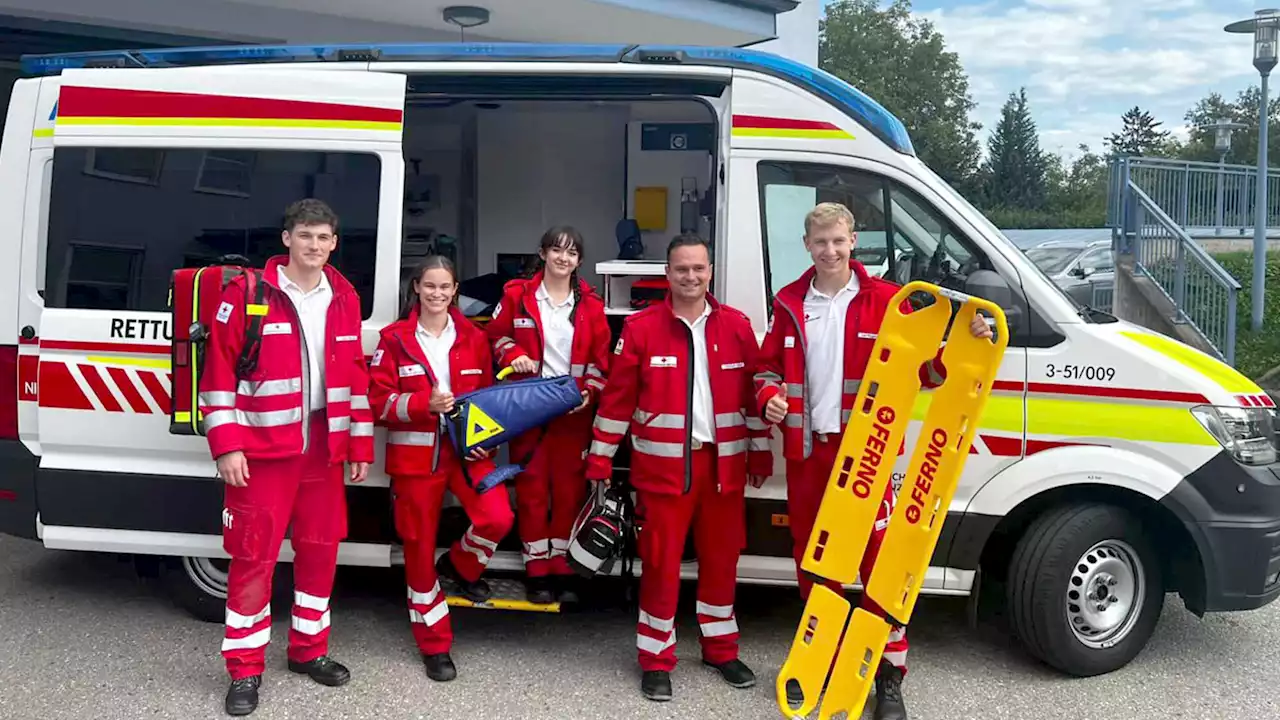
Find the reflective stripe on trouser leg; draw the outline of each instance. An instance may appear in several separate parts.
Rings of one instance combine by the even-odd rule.
[[[407,588],[407,605],[411,630],[416,644],[420,652],[425,655],[437,654],[450,651],[452,643],[451,620],[445,595],[439,584],[434,565],[435,533],[423,536],[428,540],[416,540],[405,544],[404,553]],[[436,525],[428,520],[428,524],[433,530]]]
[[[252,614],[245,614],[232,610],[229,602],[225,614],[224,640],[220,649],[227,661],[229,671],[234,679],[262,673],[263,656],[270,639],[271,629],[270,603]]]
[[[294,575],[295,589],[289,637],[289,658],[298,662],[306,662],[327,654],[331,615],[329,604],[337,558],[337,544],[320,544],[295,541]]]
[[[460,575],[469,582],[476,581],[484,571],[497,548],[498,542],[508,534],[514,521],[509,495],[505,485],[500,485],[482,494],[478,494],[468,486],[458,472],[458,477],[450,481],[449,489],[459,501],[472,524],[464,534],[450,549],[450,559]]]
[[[716,460],[709,454],[703,453],[694,457],[695,502],[692,521],[692,532],[697,553],[698,575],[696,612],[699,627],[703,660],[717,665],[736,659],[739,651],[739,631],[734,606],[738,560],[745,538],[745,500],[743,491],[717,493]]]
[[[694,495],[671,496],[640,492],[637,496],[637,517],[642,519],[644,530],[638,536],[638,553],[643,571],[640,577],[640,610],[637,628],[637,651],[638,663],[643,671],[674,669],[677,663],[675,648],[676,639],[675,620],[679,596],[681,558],[694,504]]]
[[[891,631],[886,645],[882,655],[882,660],[901,670],[905,676],[907,669],[907,660],[908,641],[906,635],[906,627],[895,627]]]

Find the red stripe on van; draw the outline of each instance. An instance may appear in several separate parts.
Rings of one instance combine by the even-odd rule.
[[[93,410],[94,407],[73,376],[65,363],[44,361],[40,363],[39,388],[39,405],[42,407],[81,410]]]
[[[59,95],[58,117],[202,118],[236,118],[322,120],[401,123],[404,110],[320,102],[204,94],[71,86],[63,85]]]
[[[733,126],[744,128],[777,129],[808,130],[839,130],[839,127],[829,122],[800,119],[771,117],[750,115],[733,115]]]
[[[1021,392],[1025,390],[1033,394],[1050,394],[1107,398],[1131,399],[1203,404],[1210,402],[1206,397],[1198,393],[1158,390],[1038,382],[1026,383],[1016,381],[998,380],[993,383],[993,391]]]
[[[135,343],[100,342],[83,341],[51,340],[46,339],[41,341],[41,349],[92,352],[150,354],[168,355],[170,351],[170,345],[151,345]]]
[[[159,379],[158,373],[150,372],[139,373],[144,385],[157,403],[163,413],[168,414],[171,410],[171,400],[170,395]],[[172,382],[172,375],[168,377]]]

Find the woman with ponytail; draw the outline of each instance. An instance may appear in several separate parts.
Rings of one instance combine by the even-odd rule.
[[[525,466],[515,481],[517,528],[522,542],[529,601],[543,605],[554,601],[571,604],[578,600],[566,554],[571,528],[588,495],[584,461],[592,431],[592,413],[585,409],[596,401],[605,384],[611,336],[602,300],[578,274],[585,250],[582,236],[571,226],[552,227],[541,237],[538,268],[531,278],[509,281],[486,329],[500,367],[511,367],[515,378],[574,376],[584,399],[580,408],[510,442],[511,461]]]
[[[483,331],[463,315],[456,304],[458,283],[454,267],[447,258],[436,256],[426,258],[410,277],[402,318],[383,329],[370,365],[370,400],[376,423],[388,428],[385,468],[390,477],[395,525],[403,543],[411,629],[430,679],[441,681],[453,680],[457,672],[450,655],[452,636],[448,607],[438,576],[452,580],[465,597],[477,603],[489,599],[490,589],[481,576],[501,540],[508,534],[514,519],[507,490],[501,485],[479,495],[469,485],[465,477],[482,477],[496,468],[488,452],[478,448],[465,459],[459,458],[443,432],[441,415],[453,411],[454,397],[492,384],[493,362],[489,342]],[[472,524],[457,542],[433,564],[439,522],[446,489],[458,499]]]

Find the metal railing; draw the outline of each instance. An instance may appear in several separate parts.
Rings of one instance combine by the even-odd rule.
[[[1092,298],[1090,304],[1091,307],[1106,312],[1111,313],[1113,309],[1114,299],[1114,282],[1112,281],[1093,283],[1091,290]]]
[[[1172,303],[1175,309],[1173,322],[1190,324],[1228,364],[1235,364],[1237,297],[1241,284],[1211,256],[1135,181],[1129,179],[1124,194],[1119,193],[1124,220],[1117,250],[1133,252],[1138,273],[1147,276]]]
[[[1174,160],[1148,157],[1117,157],[1110,161],[1108,226],[1119,229],[1122,223],[1122,192],[1127,181],[1135,183],[1182,228],[1195,228],[1197,236],[1204,233],[1218,235],[1252,236],[1255,220],[1257,179],[1256,166]],[[1269,170],[1267,188],[1267,228],[1280,230],[1280,168]]]

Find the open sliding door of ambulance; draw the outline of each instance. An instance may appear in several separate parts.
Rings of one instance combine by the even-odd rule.
[[[41,105],[50,125],[36,139],[53,147],[44,187],[47,227],[42,265],[43,309],[25,321],[37,328],[39,352],[38,425],[41,454],[38,491],[45,542],[51,546],[98,550],[101,543],[129,551],[181,555],[220,552],[222,490],[204,438],[169,433],[171,395],[169,285],[173,269],[210,264],[226,254],[240,254],[256,265],[285,250],[281,242],[282,217],[289,203],[312,196],[330,203],[340,219],[338,247],[332,260],[355,285],[363,304],[366,354],[373,352],[377,330],[395,315],[403,173],[402,130],[406,81],[403,75],[369,72],[355,65],[341,69],[242,67],[69,70],[47,84]],[[389,565],[387,538],[379,529],[352,525],[344,563]],[[386,503],[385,477],[347,491],[353,513],[381,519]]]

